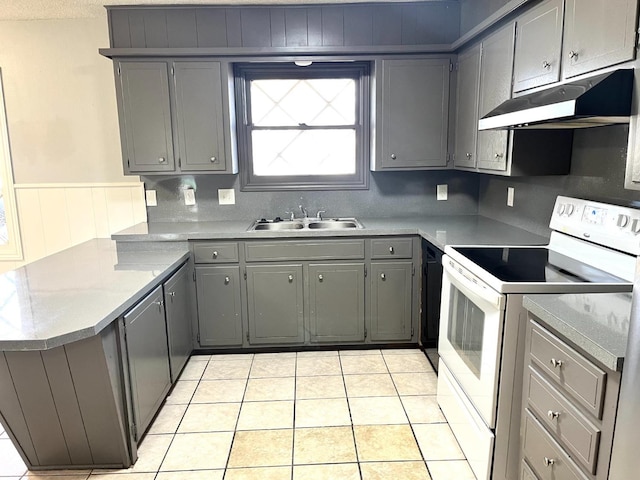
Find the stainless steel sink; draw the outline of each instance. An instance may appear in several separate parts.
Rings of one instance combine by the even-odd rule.
[[[260,220],[254,221],[248,229],[248,231],[293,231],[306,229],[315,230],[333,230],[356,229],[361,229],[365,227],[355,218],[330,218],[326,219],[316,218],[302,218],[304,219],[274,221]]]

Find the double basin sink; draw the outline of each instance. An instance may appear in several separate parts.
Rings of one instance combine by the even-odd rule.
[[[267,220],[263,219],[254,221],[248,229],[248,231],[293,231],[306,229],[313,230],[333,230],[356,229],[361,229],[365,227],[355,218],[331,218],[327,219],[315,218],[301,218],[303,219],[285,220]]]

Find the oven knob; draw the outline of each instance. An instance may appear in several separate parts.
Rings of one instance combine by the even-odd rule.
[[[575,209],[575,206],[572,204],[567,204],[566,210],[566,214],[567,216],[571,216],[573,213]]]
[[[630,219],[628,215],[623,214],[619,214],[617,220],[617,226],[621,228],[625,228],[629,223]]]
[[[565,204],[559,204],[557,208],[557,211],[558,215],[562,215],[565,211]]]

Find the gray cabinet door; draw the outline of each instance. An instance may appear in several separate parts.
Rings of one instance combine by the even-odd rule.
[[[364,342],[364,311],[365,307],[364,292],[364,262],[353,264],[309,264],[309,295],[310,333],[312,342]]]
[[[193,349],[192,335],[191,300],[191,288],[192,282],[188,266],[184,265],[163,285],[165,301],[170,365],[172,382],[176,381]]]
[[[161,404],[171,384],[170,377],[169,357],[162,287],[157,287],[150,295],[140,302],[137,306],[124,316],[125,334],[134,416],[136,427],[136,440],[140,438],[147,428]]]
[[[301,264],[289,264],[285,265],[254,265],[246,267],[247,277],[247,290],[249,325],[249,344],[269,344],[300,343],[304,341],[303,321],[304,317],[303,302],[303,269]]]
[[[169,90],[168,65],[164,62],[120,62],[118,66],[119,78],[117,93],[120,116],[120,123],[123,148],[123,159],[126,173],[175,171]]]
[[[197,300],[200,346],[239,346],[243,344],[241,303],[240,270],[238,266],[197,266],[196,271]]]
[[[512,23],[489,36],[482,43],[480,78],[479,117],[481,118],[503,102],[511,97],[515,33],[515,24]],[[477,169],[504,171],[507,167],[509,132],[505,131],[479,131],[477,141]]]
[[[637,0],[567,0],[564,29],[563,56],[562,64],[564,79],[633,59],[635,55],[636,39]]]
[[[480,55],[480,46],[479,44],[464,52],[459,54],[458,59],[456,116],[455,127],[455,146],[454,167],[472,168],[476,167],[476,147],[478,127],[478,110]]]
[[[224,171],[226,167],[224,141],[221,69],[219,62],[174,62],[174,70],[176,117],[178,140],[179,163],[182,171]]]
[[[382,60],[382,109],[381,130],[382,146],[380,152],[382,169],[399,169],[427,167],[444,167],[447,163],[447,138],[448,124],[450,59],[410,59],[406,60]]]
[[[412,307],[413,287],[412,262],[371,263],[371,341],[407,341],[412,339]]]
[[[517,92],[559,81],[560,77],[564,0],[547,0],[527,12],[516,20],[517,29],[514,64],[514,82],[513,91]]]

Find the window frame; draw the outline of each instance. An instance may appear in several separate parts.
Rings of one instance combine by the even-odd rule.
[[[319,190],[363,190],[369,188],[370,116],[370,100],[371,62],[365,61],[314,62],[306,67],[298,66],[291,61],[286,62],[252,63],[234,63],[234,72],[237,122],[238,152],[240,168],[241,191]],[[255,79],[326,78],[339,78],[339,76],[353,78],[356,82],[356,120],[355,124],[356,136],[356,170],[354,174],[342,175],[310,175],[258,176],[254,174],[252,153],[251,136],[252,127],[249,123],[250,115],[250,95],[249,91],[250,81]],[[318,128],[304,126],[301,130]]]
[[[9,240],[7,244],[0,245],[0,261],[11,260],[23,260],[23,253],[18,219],[16,198],[13,177],[11,155],[8,131],[8,125],[2,76],[2,70],[0,67],[0,176],[4,201],[4,206]]]

